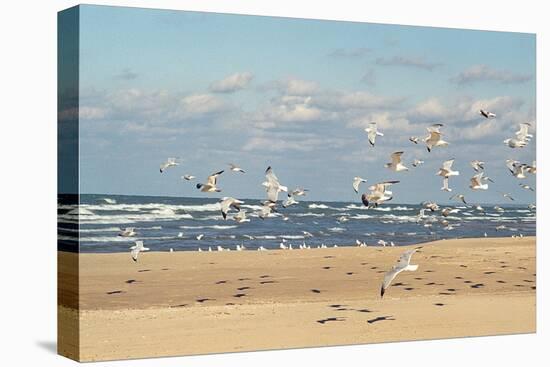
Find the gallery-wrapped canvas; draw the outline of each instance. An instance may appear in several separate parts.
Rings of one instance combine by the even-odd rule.
[[[536,174],[535,35],[530,34],[131,8],[82,5],[58,13],[58,353],[79,361],[90,361],[523,333],[536,331]]]

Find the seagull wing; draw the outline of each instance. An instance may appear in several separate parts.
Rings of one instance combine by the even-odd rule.
[[[220,171],[212,174],[213,175],[208,176],[207,181],[207,185],[214,186],[216,186],[217,181],[217,177],[223,173],[225,171],[223,170]]]
[[[395,166],[400,163],[401,163],[401,155],[405,152],[399,151],[401,152],[395,152],[391,154],[392,164],[394,166]]]
[[[443,169],[445,169],[447,171],[451,171],[453,163],[454,163],[454,159],[452,159],[445,161],[443,164]]]

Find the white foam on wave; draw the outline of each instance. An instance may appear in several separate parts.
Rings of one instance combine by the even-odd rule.
[[[326,215],[323,213],[313,213],[309,212],[307,213],[299,213],[293,214],[293,216],[302,217],[323,217]]]
[[[329,207],[327,205],[323,204],[319,204],[313,203],[308,205],[308,208],[313,209],[329,209]]]
[[[346,231],[346,228],[338,227],[331,227],[333,228],[328,228],[329,231],[334,232],[342,232]]]
[[[81,204],[81,207],[91,210],[112,211],[125,211],[134,212],[160,210],[171,210],[175,212],[182,210],[188,212],[196,212],[219,211],[221,208],[220,203],[210,203],[198,205],[182,205],[158,203],[148,203],[146,204],[98,204],[100,205],[92,204]]]
[[[303,235],[280,235],[279,238],[290,239],[303,239],[306,237]]]
[[[192,219],[193,217],[189,214],[180,214],[162,213],[133,214],[104,215],[91,215],[79,218],[80,222],[86,224],[130,224],[142,222],[171,221],[174,221],[184,219]]]
[[[200,225],[196,226],[186,225],[181,225],[183,226],[179,226],[179,228],[184,229],[231,229],[239,227],[236,225],[212,225],[208,226]]]

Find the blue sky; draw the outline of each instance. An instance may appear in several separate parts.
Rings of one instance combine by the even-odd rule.
[[[226,171],[218,181],[223,192],[213,197],[263,198],[263,170],[271,164],[284,185],[310,188],[308,199],[358,201],[350,185],[354,175],[366,178],[369,184],[394,178],[402,182],[394,188],[394,202],[417,203],[426,200],[446,202],[450,195],[441,191],[442,181],[435,173],[445,159],[455,158],[460,175],[450,182],[454,193],[464,193],[471,202],[503,202],[500,192],[511,192],[518,202],[534,202],[534,194],[519,187],[520,181],[509,174],[504,161],[511,158],[530,164],[535,158],[535,140],[523,149],[509,149],[501,141],[514,135],[519,123],[535,120],[535,35],[526,34],[372,24],[94,6],[81,7],[80,53],[80,175],[82,192],[202,197],[193,184],[179,179],[184,174],[193,174],[200,180],[234,161],[248,171],[244,176]],[[423,145],[408,142],[409,135],[426,136],[426,127],[434,123],[444,123],[443,134],[451,144],[428,153]],[[486,160],[486,173],[496,181],[487,192],[474,192],[467,187],[474,172],[468,165],[472,159]],[[402,150],[408,167],[415,157],[426,161],[424,165],[399,174],[384,168],[391,152]],[[374,120],[385,135],[377,140],[375,149],[368,146],[365,127]],[[181,165],[160,175],[159,164],[173,156],[181,158]],[[482,107],[498,114],[495,120],[484,120],[477,112]],[[534,186],[534,176],[522,181]]]

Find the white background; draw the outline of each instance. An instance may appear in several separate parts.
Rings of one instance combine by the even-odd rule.
[[[55,354],[56,316],[56,11],[78,4],[76,1],[5,1],[0,6],[0,157],[1,161],[0,198],[0,365],[67,366],[76,364]],[[550,59],[549,50],[550,29],[545,2],[526,0],[510,2],[485,0],[423,1],[385,1],[377,2],[337,0],[324,5],[317,1],[282,0],[182,1],[112,1],[94,1],[98,4],[120,5],[325,19],[528,32],[537,33],[537,130],[539,166],[538,181],[538,228],[537,268],[538,334],[370,345],[214,355],[210,356],[170,358],[101,363],[97,366],[215,366],[224,365],[257,366],[294,365],[345,366],[406,363],[411,366],[461,366],[465,365],[538,366],[548,363],[548,354],[543,346],[550,346],[547,285],[549,271],[540,266],[548,257],[545,224],[550,223],[544,208],[548,201],[542,183],[548,183],[546,172],[548,149],[542,142],[549,137],[546,124],[548,96]]]

